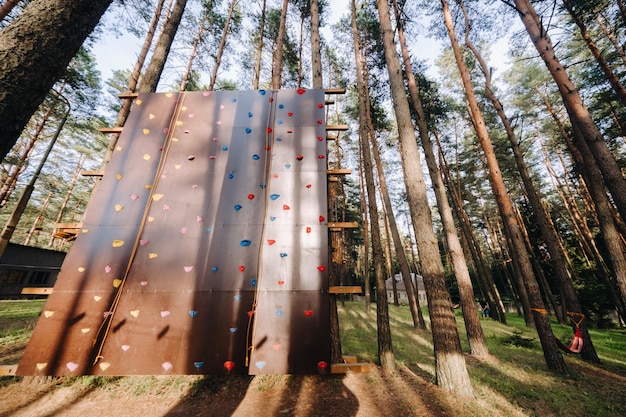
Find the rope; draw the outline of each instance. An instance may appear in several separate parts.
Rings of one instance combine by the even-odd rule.
[[[144,210],[127,265],[116,294],[107,313],[94,338],[92,348],[98,346],[97,354],[94,359],[93,367],[103,358],[102,353],[106,339],[109,335],[114,316],[117,310],[125,284],[126,284],[132,264],[136,256],[141,236],[143,232],[153,200],[154,194],[162,174],[169,153],[176,124],[180,114],[186,95],[180,92],[175,108],[173,117],[170,121],[168,131],[157,169],[156,175],[149,194],[147,203]],[[104,333],[99,343],[98,340],[104,328]]]
[[[254,293],[253,301],[250,312],[248,314],[248,320],[246,334],[246,346],[245,367],[249,366],[250,355],[254,349],[254,343],[256,331],[256,322],[255,317],[263,275],[262,270],[263,263],[262,262],[263,245],[267,223],[263,221],[261,227],[261,232],[259,246],[257,255],[256,274],[256,287]],[[263,189],[264,206],[263,215],[267,216],[269,201],[269,189],[270,175],[272,163],[271,152],[271,147],[274,143],[274,130],[269,131],[268,128],[273,126],[273,121],[276,112],[277,98],[277,91],[273,90],[269,98],[270,104],[270,108],[268,112],[266,122],[265,145],[265,155],[263,173],[263,180],[265,183]]]

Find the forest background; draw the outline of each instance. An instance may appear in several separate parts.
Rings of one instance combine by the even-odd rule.
[[[514,309],[538,330],[549,369],[565,371],[551,336],[548,313],[562,323],[573,322],[582,328],[583,359],[598,362],[585,327],[621,326],[626,313],[625,208],[624,155],[624,35],[626,11],[621,1],[534,1],[514,1],[399,2],[393,32],[382,17],[386,1],[352,3],[357,14],[341,16],[321,41],[323,87],[348,89],[329,110],[328,121],[351,126],[329,145],[329,168],[352,168],[355,174],[337,180],[338,187],[330,189],[332,219],[361,222],[359,231],[341,231],[332,278],[343,284],[362,284],[367,298],[374,287],[379,316],[380,361],[383,366],[392,363],[385,340],[384,278],[401,271],[409,288],[408,271],[424,275],[436,354],[461,353],[457,335],[435,334],[456,327],[444,301],[462,305],[468,332],[472,353],[481,356],[480,327],[472,317],[476,315],[475,300],[487,298],[493,318],[505,322],[504,309]],[[93,52],[97,39],[129,32],[144,40],[152,20],[155,38],[162,38],[174,25],[173,41],[149,90],[176,91],[263,88],[299,88],[314,85],[316,65],[308,39],[311,13],[309,2],[174,1],[160,5],[169,19],[154,19],[157,1],[139,0],[113,3],[108,17],[85,44],[34,116],[1,166],[0,221],[4,221],[16,203],[21,186],[31,178],[47,143],[63,128],[24,215],[13,236],[14,242],[66,250],[70,244],[54,237],[55,223],[79,222],[97,178],[80,176],[81,171],[101,169],[113,141],[97,129],[118,124],[123,104],[116,95],[130,89],[132,63],[125,63],[103,81]],[[433,37],[443,48],[434,62],[425,62],[425,49],[420,42],[408,42],[403,71],[393,57],[402,42],[393,40],[393,33],[413,39]],[[511,66],[499,72],[489,56],[495,40],[508,39]],[[29,2],[8,2],[13,5],[2,22],[3,32]],[[145,50],[151,61],[140,80],[140,92],[159,50],[158,42]],[[320,2],[322,25],[332,12],[327,2]],[[411,153],[416,145],[416,124],[424,156]],[[417,307],[412,306],[415,327],[424,326]],[[412,108],[398,99],[405,96],[410,92]],[[437,370],[439,382],[445,384],[445,370]],[[456,226],[445,216],[454,213]],[[491,78],[501,72],[497,85]],[[394,236],[399,223],[401,236]]]

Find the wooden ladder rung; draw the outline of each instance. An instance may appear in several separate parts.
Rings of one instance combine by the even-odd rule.
[[[336,125],[326,125],[326,130],[329,131],[345,131],[349,130],[349,126],[346,124],[340,124]]]
[[[334,135],[336,136],[331,136],[327,135],[326,138],[327,141],[332,141],[337,140],[338,136]]]
[[[17,369],[18,365],[17,364],[13,364],[11,365],[0,365],[0,376],[15,376]]]
[[[346,89],[344,88],[329,88],[325,89],[325,91],[326,94],[344,94],[346,93]]]
[[[356,222],[328,222],[328,227],[332,230],[341,230],[347,228],[358,228],[360,223]]]
[[[140,93],[127,91],[127,92],[122,93],[118,94],[118,98],[123,99],[134,99],[138,97],[139,94]]]
[[[123,127],[110,127],[106,128],[100,128],[99,131],[104,134],[113,134],[120,133],[123,131]]]
[[[360,373],[370,373],[370,364],[366,363],[332,363],[331,366],[331,374],[345,374],[349,372]]]
[[[329,169],[326,171],[327,175],[348,175],[352,174],[352,170],[350,169]]]
[[[87,177],[101,177],[104,175],[104,171],[102,170],[87,170],[81,172],[81,175]]]
[[[26,295],[48,295],[52,293],[53,289],[52,287],[26,287],[22,288],[21,294]]]
[[[81,229],[83,226],[82,222],[77,222],[79,223],[55,223],[54,226],[55,229]]]
[[[359,286],[330,286],[329,289],[329,293],[331,294],[352,293],[358,293],[358,294],[362,293],[362,288]]]

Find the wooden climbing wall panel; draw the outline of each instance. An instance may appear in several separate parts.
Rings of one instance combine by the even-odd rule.
[[[89,204],[83,228],[65,262],[18,368],[17,375],[82,375],[253,374],[317,373],[325,370],[330,358],[330,339],[328,311],[326,153],[323,90],[278,90],[140,94],[104,175]]]

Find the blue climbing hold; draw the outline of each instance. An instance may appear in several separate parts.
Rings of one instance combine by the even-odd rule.
[[[216,272],[220,269],[216,266],[213,266],[212,269],[212,271]]]
[[[290,169],[291,167],[291,165],[289,164],[287,164],[285,165],[286,169]]]
[[[271,194],[270,197],[271,200],[277,200],[280,196],[280,194]]]
[[[282,142],[282,138],[280,137],[276,137],[276,141],[280,142],[281,140]]]
[[[212,228],[207,228],[206,231],[207,233],[211,233],[212,232]]]
[[[270,216],[270,219],[272,222],[276,220],[276,217],[274,216]]]
[[[231,102],[233,102],[233,103],[237,101],[237,100],[234,96],[232,99],[231,97]]]
[[[283,123],[283,121],[282,120],[278,120],[277,123],[278,125],[282,125]]]
[[[241,295],[235,295],[234,298],[235,301],[240,301],[241,299]]]
[[[289,255],[286,253],[280,253],[280,257],[283,258],[287,257]]]
[[[222,150],[227,151],[228,149],[228,147],[227,146],[223,146],[222,149]]]
[[[247,134],[251,133],[252,131],[252,129],[250,128],[246,128],[245,130]]]
[[[257,281],[254,277],[253,279],[251,279],[250,283],[252,287],[255,287],[257,283]]]
[[[284,107],[284,104],[280,104],[278,107],[281,109],[285,108]]]
[[[243,207],[239,204],[235,204],[237,205],[234,205],[234,209],[237,211],[241,210],[242,208]]]
[[[252,242],[249,240],[241,240],[240,244],[242,247],[246,247],[251,245]]]
[[[253,117],[253,113],[251,112],[249,112],[248,115],[249,118]]]
[[[283,312],[283,310],[281,309],[277,309],[275,312],[277,316],[282,316]]]
[[[228,176],[229,179],[233,179],[234,178],[234,174],[233,173],[229,173]]]
[[[238,328],[236,327],[232,327],[228,329],[230,330],[229,331],[232,333],[233,333],[237,332]]]
[[[266,91],[264,90],[259,90],[259,92],[261,95],[265,95],[266,93]]]
[[[199,370],[204,364],[205,363],[201,361],[198,361],[194,362],[194,364],[195,368]]]
[[[255,154],[252,156],[253,161],[254,160],[258,160],[260,159],[259,155]]]
[[[189,313],[192,318],[196,317],[198,313],[198,311],[194,310],[190,310]]]

